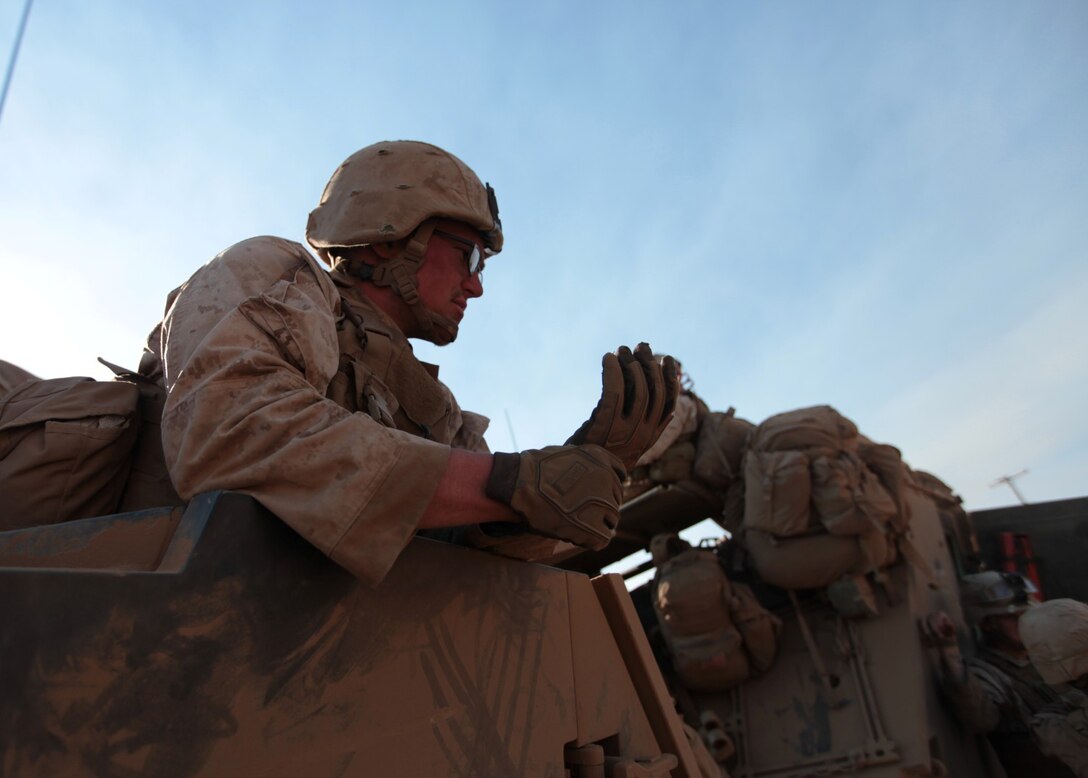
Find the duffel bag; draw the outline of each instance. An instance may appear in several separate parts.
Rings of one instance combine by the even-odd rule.
[[[125,486],[138,429],[139,388],[127,381],[97,381],[91,378],[73,377],[25,382],[0,401],[0,531],[115,513]]]

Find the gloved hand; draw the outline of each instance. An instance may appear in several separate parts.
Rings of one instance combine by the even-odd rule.
[[[562,539],[584,548],[598,550],[605,547],[615,534],[622,500],[622,481],[627,475],[620,461],[599,446],[553,446],[538,450],[527,450],[518,454],[496,453],[486,490],[488,496],[508,505],[525,519],[531,531],[550,537]]]
[[[602,360],[602,396],[590,417],[566,443],[575,445],[590,444],[601,446],[620,459],[628,470],[633,468],[641,456],[657,440],[671,417],[679,391],[679,383],[675,361],[667,355],[660,364],[647,343],[640,343],[633,353],[625,345],[612,354],[606,354]]]

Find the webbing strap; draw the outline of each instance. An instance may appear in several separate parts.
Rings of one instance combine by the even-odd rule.
[[[427,247],[435,229],[437,221],[431,218],[419,225],[407,239],[403,250],[395,258],[373,265],[357,262],[334,261],[334,267],[340,268],[345,263],[349,274],[379,286],[391,287],[408,306],[423,338],[441,345],[451,342],[457,334],[457,322],[432,312],[425,307],[419,295],[417,273],[425,258]]]
[[[828,699],[829,706],[834,709],[841,705],[841,696],[837,690],[841,679],[829,672],[829,671],[807,622],[802,608],[794,591],[787,590],[788,597],[794,609],[801,635],[812,660]]]
[[[416,274],[424,259],[427,247],[436,225],[435,220],[428,220],[421,224],[409,238],[406,247],[399,257],[390,264],[396,283],[397,292],[410,307],[413,315],[422,331],[428,335],[433,334],[434,324],[430,313],[419,298]]]

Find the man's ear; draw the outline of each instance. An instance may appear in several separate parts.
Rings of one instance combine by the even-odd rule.
[[[376,243],[370,244],[369,248],[379,260],[389,260],[393,259],[400,254],[404,247],[405,241],[401,240],[399,241]]]

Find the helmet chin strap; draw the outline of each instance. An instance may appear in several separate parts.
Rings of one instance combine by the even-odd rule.
[[[429,220],[422,223],[408,239],[405,247],[398,256],[374,266],[362,265],[352,269],[352,274],[370,281],[376,285],[389,287],[405,301],[416,321],[422,338],[439,346],[447,345],[455,340],[459,325],[454,319],[442,316],[427,309],[419,295],[417,273],[424,260],[427,246],[436,226],[435,220]]]

